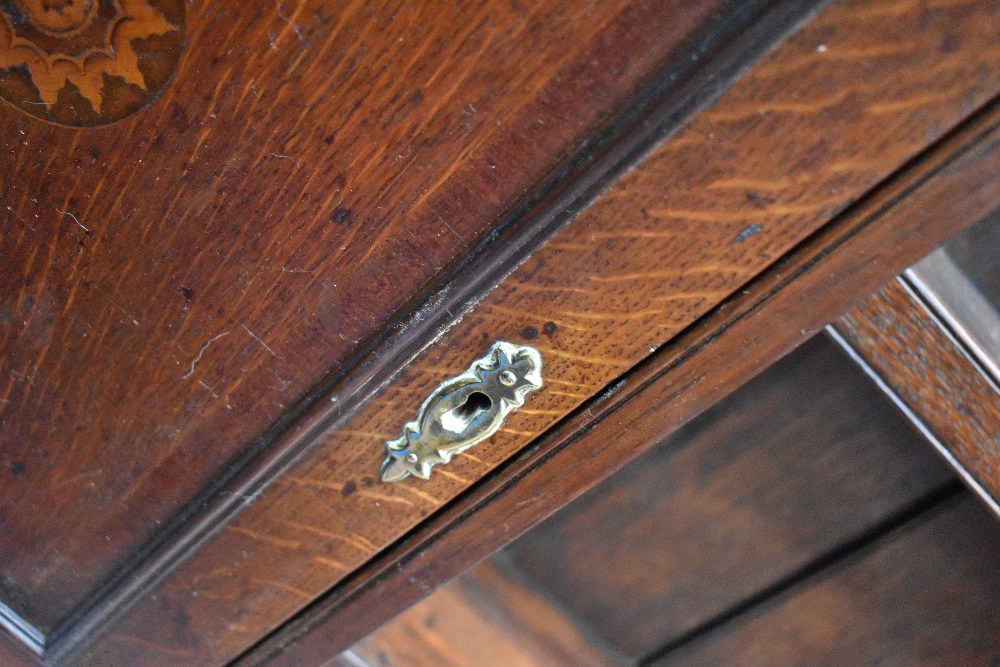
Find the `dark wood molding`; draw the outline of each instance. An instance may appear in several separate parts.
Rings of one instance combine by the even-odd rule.
[[[941,453],[994,511],[1000,514],[1000,475],[1000,443],[995,439],[1000,430],[1000,397],[995,386],[976,364],[959,341],[904,279],[900,278],[861,301],[831,327],[842,345],[852,352],[858,362],[926,435]]]
[[[18,308],[0,302],[0,342],[12,368],[38,363],[44,374],[11,382],[0,428],[16,455],[0,467],[19,487],[0,487],[13,538],[3,543],[2,598],[45,634],[43,662],[52,667],[279,665],[317,664],[598,483],[809,337],[923,253],[1000,206],[1000,8],[970,0],[929,8],[921,0],[861,1],[627,0],[588,8],[535,2],[531,12],[566,18],[541,31],[521,4],[492,0],[466,6],[466,21],[438,6],[384,1],[285,15],[259,16],[227,3],[194,6],[187,35],[215,49],[218,26],[246,41],[217,58],[185,52],[175,86],[118,128],[58,129],[7,108],[0,116],[17,194],[1,211],[29,221],[53,200],[60,227],[18,226],[12,259],[0,258]],[[545,358],[545,386],[488,442],[437,468],[430,482],[377,483],[384,445],[440,381],[463,371],[496,340],[531,342]],[[436,92],[416,90],[390,66],[404,54]],[[28,450],[45,429],[49,466],[31,466]],[[363,163],[351,187],[339,168]],[[106,151],[124,129],[135,144]],[[515,59],[532,46],[539,51],[527,68]],[[260,48],[250,62],[237,59],[249,43]],[[79,220],[80,191],[94,197]],[[21,651],[8,636],[0,650]],[[47,515],[23,509],[59,506]]]
[[[65,511],[39,523],[7,496],[13,517],[8,533],[34,545],[35,556],[13,539],[4,555],[12,588],[5,602],[31,606],[30,594],[19,600],[17,574],[40,566],[35,607],[19,610],[40,629],[52,659],[100,610],[175,563],[202,538],[208,502],[239,509],[238,476],[254,477],[251,464],[351,369],[352,381],[364,386],[360,359],[376,360],[379,343],[441,305],[431,294],[443,272],[576,173],[646,99],[650,77],[690,71],[692,40],[724,18],[725,0],[650,4],[630,1],[595,7],[474,3],[457,9],[395,0],[307,9],[293,23],[282,20],[283,3],[248,13],[241,3],[189,7],[187,45],[174,83],[153,105],[115,127],[74,130],[43,123],[3,105],[0,126],[11,187],[4,192],[3,216],[11,221],[3,260],[3,359],[17,377],[44,358],[40,366],[46,393],[32,404],[21,394],[43,390],[40,380],[5,394],[0,432],[13,444],[7,451],[15,485],[55,496],[41,504],[58,505],[66,494]],[[59,485],[84,471],[103,493]],[[438,235],[443,211],[455,233]],[[95,503],[84,521],[65,518]],[[517,57],[530,50],[533,66],[524,69]]]
[[[487,235],[450,265],[325,378],[225,466],[226,474],[218,477],[156,533],[155,539],[133,555],[128,564],[93,596],[93,602],[45,639],[45,664],[58,665],[67,662],[173,570],[237,515],[276,478],[289,469],[323,434],[343,424],[422,349],[538,248],[685,121],[715,100],[768,49],[817,12],[828,0],[805,3],[788,0],[725,1],[720,4],[701,28],[685,39],[586,141],[535,188],[513,204]]]
[[[396,612],[506,544],[590,488],[846,312],[859,295],[868,294],[935,247],[1000,207],[1000,107],[994,101],[960,128],[938,142],[699,321],[531,445],[338,585],[295,619],[234,663],[243,667],[318,664],[388,620]]]

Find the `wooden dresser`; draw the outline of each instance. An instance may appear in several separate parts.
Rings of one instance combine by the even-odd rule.
[[[318,666],[631,462],[819,332],[922,256],[1000,207],[1000,4],[978,0],[698,0],[402,2],[109,0],[0,1],[0,532],[0,665]],[[413,435],[403,429],[452,378],[505,363],[494,350],[530,350],[539,354],[541,387],[524,394],[492,435],[418,475],[383,482],[394,456],[402,470]],[[502,404],[496,397],[483,408],[455,408],[464,429]]]

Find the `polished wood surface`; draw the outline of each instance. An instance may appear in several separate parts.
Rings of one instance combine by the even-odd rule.
[[[390,619],[396,610],[426,595],[426,590],[448,580],[536,524],[677,429],[847,311],[861,294],[869,294],[941,243],[1000,207],[1000,113],[994,104],[809,239],[628,375],[479,484],[475,492],[459,498],[397,545],[392,546],[250,654],[239,664],[314,665]]]
[[[574,624],[598,645],[641,635],[647,640],[640,652],[615,657],[618,665],[691,664],[717,664],[991,664],[998,647],[995,629],[998,605],[992,597],[1000,582],[995,566],[1000,525],[983,512],[931,447],[838,344],[822,333],[577,501],[488,561],[502,565],[486,570],[515,583],[525,582],[551,602],[552,627]],[[479,566],[351,648],[382,648],[382,661],[372,649],[370,664],[412,664],[400,655],[463,656],[478,649],[475,618],[464,633],[459,617],[448,633],[420,626],[430,609],[438,609],[483,568]],[[496,653],[479,655],[478,666],[501,667],[511,662],[501,648]],[[879,572],[864,582],[856,573],[876,561]],[[518,622],[507,615],[496,618],[497,628]],[[936,522],[941,530],[929,536],[922,526]]]
[[[847,343],[884,382],[888,390],[909,409],[953,458],[954,462],[996,507],[1000,492],[1000,398],[995,387],[915,295],[900,281],[894,281],[860,302],[833,325]]]
[[[35,120],[7,104],[0,111],[3,253],[0,262],[0,398],[4,485],[0,485],[0,599],[44,633],[50,633],[153,541],[166,539],[196,505],[291,421],[316,389],[393,330],[385,325],[445,268],[460,260],[532,189],[538,187],[602,128],[645,80],[720,4],[708,2],[525,3],[273,3],[254,8],[234,2],[187,4],[187,43],[172,85],[143,111],[113,126],[74,130]]]
[[[954,479],[948,468],[873,383],[833,342],[820,334],[602,484],[511,545],[506,555],[542,590],[547,591],[631,659],[642,660],[805,567],[842,544],[850,542]]]
[[[342,576],[319,567],[311,553],[358,563],[364,550],[341,539],[360,536],[378,546],[379,517],[424,517],[570,409],[702,313],[768,261],[768,253],[804,238],[872,183],[898,166],[878,163],[926,145],[927,133],[913,125],[929,118],[923,111],[915,117],[903,100],[912,94],[928,100],[925,82],[910,88],[901,73],[915,72],[933,58],[944,68],[955,50],[938,48],[944,33],[965,32],[966,11],[949,15],[958,22],[944,26],[948,12],[925,15],[920,7],[903,3],[873,9],[855,4],[832,5],[740,81],[709,110],[700,115],[539,251],[401,374],[397,382],[350,420],[294,471],[177,574],[176,595],[200,572],[224,568],[230,554],[246,551],[260,555],[252,560],[305,592],[319,580],[331,582]],[[435,479],[434,486],[407,483],[343,497],[344,488],[365,490],[360,483],[379,463],[381,443],[399,428],[397,413],[416,403],[439,381],[464,367],[469,358],[455,360],[455,352],[486,344],[483,336],[534,340],[548,363],[549,392],[541,392],[526,411],[519,411],[488,448],[464,456]],[[522,497],[543,507],[581,475],[578,456],[567,453],[560,473],[547,476]],[[850,82],[851,95],[839,96],[833,107],[803,102],[804,92],[788,88],[799,66],[835,91]],[[491,543],[502,540],[513,506],[481,517],[480,535]],[[761,209],[738,187],[739,198],[724,186],[766,182],[773,177],[773,201]],[[446,567],[417,558],[411,575],[433,587]],[[850,57],[827,58],[838,35],[852,44],[840,52],[860,56],[867,73],[861,82]],[[370,612],[352,607],[326,635],[335,646],[345,635],[345,624]],[[245,590],[246,599],[289,599],[288,609],[298,604],[289,593],[265,588]],[[781,108],[780,119],[761,113],[762,96],[777,104],[783,92],[799,100]],[[802,132],[819,138],[816,151],[804,151],[792,137],[799,122]],[[891,12],[899,33],[861,29],[886,15]],[[860,243],[851,269],[866,265],[878,248]],[[774,335],[773,321],[738,343],[732,354],[740,354],[748,340]],[[607,427],[595,457],[622,435],[615,424]],[[307,664],[317,658],[292,649],[287,664]],[[768,231],[740,236],[759,219]],[[872,49],[893,54],[891,58],[865,59]],[[927,48],[910,50],[911,39],[927,39]],[[354,506],[367,517],[364,523],[354,520]],[[885,255],[899,251],[894,239]],[[951,94],[942,90],[942,110]],[[684,161],[697,153],[698,164]],[[901,43],[890,47],[894,33]],[[639,309],[642,299],[653,305]]]
[[[988,665],[1000,660],[1000,577],[996,577],[996,563],[1000,553],[1000,530],[995,517],[970,494],[965,494],[928,516],[922,516],[889,535],[873,547],[800,586],[753,613],[740,618],[682,651],[670,654],[655,665],[765,665],[788,664],[831,665],[858,664],[939,665]]]
[[[558,421],[600,404],[599,393],[733,295],[740,306],[739,291],[793,249],[825,235],[825,225],[1000,92],[1000,8],[968,0],[934,8],[913,0],[874,3],[845,1],[832,4],[754,66],[716,102],[714,97],[813,6],[766,1],[712,23],[713,3],[511,6],[488,3],[463,9],[354,5],[337,14],[320,5],[251,15],[225,5],[188,8],[188,42],[174,84],[153,104],[113,128],[74,130],[46,125],[13,111],[1,118],[15,187],[7,190],[15,250],[1,261],[12,284],[4,362],[12,368],[0,435],[14,443],[2,508],[13,539],[1,551],[7,600],[58,643],[47,659],[83,665],[224,665],[340,582],[352,587],[372,573],[354,573],[440,511]],[[546,360],[546,388],[489,444],[463,455],[427,483],[376,484],[382,448],[440,381],[463,370],[497,338],[534,344]],[[571,497],[654,441],[649,439],[609,461],[593,460],[591,471],[561,487]],[[245,661],[269,660],[289,642],[281,636]],[[484,515],[485,546],[511,528]],[[351,641],[368,618],[362,613],[335,641]],[[128,151],[105,149],[118,136],[136,137]],[[535,520],[556,506],[537,493]],[[719,36],[743,24],[749,27],[728,45]],[[811,245],[817,262],[832,248]],[[276,659],[312,665],[287,652]]]

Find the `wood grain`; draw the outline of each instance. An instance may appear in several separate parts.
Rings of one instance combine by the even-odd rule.
[[[1000,552],[1000,527],[993,516],[969,493],[928,517],[919,519],[891,534],[868,551],[789,591],[786,596],[723,627],[701,641],[667,656],[656,665],[762,665],[785,664],[835,665],[852,664],[949,665],[993,664],[1000,656],[1000,584],[995,565]]]
[[[639,661],[860,534],[954,478],[947,467],[874,384],[834,343],[819,335],[595,489],[510,546],[509,557],[541,588],[561,601],[626,655]]]
[[[445,268],[462,257],[525,196],[595,135],[636,89],[719,6],[709,2],[517,3],[277,2],[250,9],[243,2],[201,3],[187,6],[187,41],[175,81],[153,106],[112,127],[73,130],[30,118],[7,104],[0,111],[3,255],[0,259],[1,440],[5,483],[0,486],[0,598],[48,634],[174,519],[183,518],[200,491],[213,490],[239,463],[268,443],[259,437],[331,373],[336,374],[387,332],[384,326]]]
[[[886,384],[898,400],[902,401],[957,461],[958,465],[995,504],[1000,494],[1000,398],[995,388],[963,351],[960,344],[944,330],[939,322],[902,282],[894,281],[860,302],[835,324],[834,328]]]
[[[588,642],[568,619],[545,598],[518,580],[517,576],[491,559],[479,565],[457,581],[443,588],[351,648],[349,661],[344,655],[343,667],[356,667],[358,660],[373,667],[533,667],[541,665],[556,667],[610,667],[615,663]]]
[[[987,39],[995,20],[983,7],[967,5],[930,11],[909,2],[878,6],[896,12],[890,28],[866,45],[862,10],[840,4],[801,36],[714,108],[717,118],[706,115],[663,147],[649,168],[633,171],[595,212],[572,223],[580,235],[560,240],[592,243],[588,236],[609,229],[608,215],[638,235],[627,243],[607,242],[594,251],[557,243],[531,260],[476,312],[492,312],[489,328],[469,316],[418,361],[399,386],[380,397],[379,405],[357,415],[359,428],[340,431],[349,440],[324,445],[335,455],[311,474],[298,474],[253,505],[248,514],[174,577],[87,660],[126,663],[139,654],[144,661],[221,660],[340,579],[346,571],[398,536],[551,423],[712,306],[953,125],[996,92]],[[468,459],[443,489],[425,499],[417,486],[392,489],[379,500],[363,484],[374,455],[371,443],[395,433],[405,409],[438,380],[413,380],[466,366],[469,360],[444,352],[450,344],[469,354],[484,335],[532,338],[532,330],[552,334],[545,354],[565,360],[553,379],[570,383],[562,398],[540,406],[529,430],[511,434],[479,462]],[[773,202],[741,192],[726,203],[730,215],[720,215],[710,205],[716,194],[698,204],[682,200],[720,182],[738,183],[752,174],[777,183]],[[663,189],[689,208],[652,210],[661,217],[641,226],[642,197],[625,196],[629,186],[664,187],[672,181],[676,187]],[[851,93],[829,107],[823,104],[825,90],[789,88],[788,81],[804,70],[803,78],[839,90],[852,81]],[[501,315],[510,304],[502,299],[525,276],[537,279],[536,297],[519,297],[512,315]],[[597,347],[602,354],[581,354],[566,333],[585,320],[598,322],[607,314],[606,325],[587,325],[576,342]],[[594,276],[594,296],[570,296],[580,287],[560,284],[560,276]],[[645,288],[668,304],[653,312],[634,311],[635,299]],[[641,277],[626,264],[633,259],[667,267]],[[870,49],[902,43],[908,48],[869,61]],[[931,89],[916,74],[928,67],[940,75]],[[603,270],[599,260],[620,258],[626,266]],[[827,143],[802,148],[801,136],[818,136]],[[237,571],[259,575],[242,591]],[[192,360],[221,330],[191,347]],[[276,499],[280,496],[287,505],[313,515],[287,514]],[[622,321],[630,322],[626,339],[612,335]],[[781,174],[804,174],[802,182],[784,183]],[[693,296],[691,306],[676,306],[685,290]],[[702,212],[678,222],[669,212]],[[355,534],[360,518],[375,532]],[[537,324],[519,313],[546,314]],[[872,70],[857,78],[858,62]],[[309,482],[319,485],[320,493],[305,492]],[[867,12],[884,21],[884,11]],[[717,137],[724,148],[710,149]]]
[[[869,294],[942,242],[1000,207],[1000,110],[994,104],[825,227],[623,378],[479,483],[474,492],[464,495],[375,558],[243,658],[239,665],[315,665],[385,622],[396,612],[510,541],[629,462],[846,312],[860,295]]]
[[[709,310],[1000,90],[993,36],[1000,24],[995,8],[972,3],[929,9],[918,2],[902,1],[888,4],[836,3],[753,69],[709,110],[687,125],[524,264],[411,364],[388,387],[327,438],[171,577],[92,650],[91,662],[135,661],[140,643],[143,662],[176,661],[179,651],[195,665],[225,660],[309,602],[455,496],[542,431]],[[373,486],[385,439],[392,437],[437,382],[464,369],[493,339],[533,340],[546,358],[548,387],[491,442],[436,473],[431,485]]]

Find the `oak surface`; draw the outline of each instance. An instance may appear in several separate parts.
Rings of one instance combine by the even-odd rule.
[[[941,323],[902,281],[894,281],[860,302],[833,326],[895,395],[953,456],[956,464],[995,505],[1000,492],[1000,393],[963,351],[960,343],[946,332]]]
[[[755,67],[713,106],[694,119],[545,245],[395,378],[389,386],[331,434],[166,581],[152,600],[142,602],[94,651],[94,661],[132,660],[131,642],[143,644],[143,661],[156,664],[159,645],[203,661],[223,660],[318,596],[656,348],[666,342],[993,96],[1000,87],[993,36],[1000,27],[996,8],[968,2],[929,9],[919,2],[835,3]],[[461,371],[494,340],[534,341],[547,363],[546,386],[491,442],[436,470],[430,484],[374,485],[383,445],[439,382]],[[184,608],[183,621],[169,610]],[[162,661],[177,659],[164,650]],[[503,521],[488,527],[502,532]]]
[[[548,592],[633,660],[642,660],[839,547],[953,479],[949,469],[874,384],[833,342],[821,334],[682,428],[632,464],[512,544],[506,554],[542,590]]]
[[[79,664],[222,664],[343,578],[735,291],[1000,91],[997,8],[967,1],[940,7],[902,0],[889,3],[837,3],[769,56],[707,112],[688,124],[531,258],[292,470],[263,493],[245,498],[249,508],[78,659]],[[257,81],[241,80],[254,58],[244,56],[226,78],[248,84],[241,90],[189,80],[170,89],[200,95],[199,136],[142,143],[144,123],[166,122],[171,92],[128,125],[141,139],[131,155],[170,153],[179,170],[120,156],[110,182],[79,169],[96,206],[78,217],[62,157],[47,151],[68,130],[32,124],[18,174],[31,172],[67,203],[56,211],[76,238],[53,226],[49,257],[34,253],[30,226],[18,229],[21,254],[43,263],[69,252],[105,260],[50,265],[22,281],[35,329],[18,334],[39,347],[15,352],[14,367],[37,372],[39,358],[63,360],[70,385],[46,384],[50,375],[15,371],[26,379],[3,400],[27,412],[35,385],[59,390],[42,422],[56,431],[56,443],[92,443],[85,466],[53,478],[19,458],[9,464],[27,478],[17,492],[66,480],[95,470],[121,486],[103,486],[88,517],[110,523],[94,526],[62,514],[45,517],[59,540],[76,532],[104,546],[84,552],[109,569],[155,528],[155,514],[169,517],[248,442],[339,361],[501,214],[515,197],[552,167],[551,156],[598,124],[575,117],[580,90],[566,83],[563,111],[571,117],[544,146],[511,120],[501,125],[497,160],[490,162],[490,139],[475,147],[442,129],[449,142],[406,157],[407,135],[368,145],[380,120],[422,118],[380,93],[401,79],[385,74],[350,132],[311,135],[267,116]],[[381,448],[439,381],[462,370],[496,338],[536,341],[547,361],[549,387],[490,445],[435,473],[433,489],[410,483],[373,489]],[[610,54],[643,49],[627,26],[660,44],[658,23],[633,16],[637,23],[606,21],[589,43],[572,25],[573,43],[585,45],[577,60],[515,71],[544,80],[589,82],[608,94],[609,107],[629,89],[629,78],[608,65]],[[325,13],[286,15],[280,3],[271,23],[282,29],[274,46],[284,58],[269,75],[289,81],[274,97],[300,103],[288,88],[330,73],[298,68]],[[337,173],[307,171],[327,138],[372,169],[353,208],[336,201]],[[276,140],[220,143],[209,127],[221,114]],[[155,177],[175,172],[187,179],[164,202],[126,186],[128,179],[154,188]],[[297,116],[303,124],[332,122],[342,101],[323,98]],[[404,211],[443,235],[414,254]],[[171,496],[125,496],[130,474],[171,488]],[[181,350],[170,356],[155,333],[134,331],[150,316],[178,328],[166,338]],[[115,332],[97,333],[82,314],[113,312],[103,295],[116,295]],[[39,301],[60,271],[86,282],[49,302]],[[131,401],[137,412],[87,413],[87,400]],[[382,309],[344,296],[361,283],[386,298]],[[449,175],[428,198],[431,214],[411,205],[423,201],[427,173]],[[240,176],[249,167],[282,189],[261,193]],[[486,84],[471,74],[441,94],[459,96]],[[460,110],[437,106],[429,120],[451,129]],[[138,253],[136,263],[110,261],[104,243]],[[186,54],[180,68],[224,68],[228,61],[197,60]],[[362,210],[376,218],[372,226],[334,227]],[[206,281],[192,288],[164,266],[178,266]],[[305,225],[291,241],[284,224],[272,226],[268,214]],[[162,425],[190,412],[199,416],[177,433]],[[168,456],[151,444],[167,434],[179,444]],[[268,17],[257,17],[260,54],[274,58],[261,33]],[[16,215],[38,215],[21,190]],[[489,119],[475,106],[473,126],[488,134]],[[89,335],[88,343],[73,347],[71,324]],[[501,23],[461,21],[454,24],[490,31]],[[143,452],[159,463],[149,470],[132,464]],[[207,384],[206,394],[192,394],[181,379]],[[325,41],[334,52],[368,41]],[[376,29],[358,7],[353,26]],[[236,238],[214,236],[224,224],[238,227]],[[482,61],[503,71],[505,61],[487,52]],[[112,504],[129,529],[115,534]],[[109,391],[86,373],[116,378]],[[189,14],[192,43],[206,38]],[[522,121],[532,129],[536,111],[528,103]],[[385,60],[410,45],[388,43]],[[417,33],[436,24],[423,21],[406,24]],[[88,140],[79,133],[69,145],[85,150]],[[169,384],[152,383],[162,363]],[[427,266],[395,259],[430,256]],[[341,233],[355,239],[336,255]],[[454,212],[461,212],[470,228],[455,227]],[[304,197],[319,184],[326,200]],[[125,458],[107,440],[132,447]],[[558,76],[578,64],[581,78]],[[4,428],[23,428],[13,413]],[[106,343],[115,355],[98,354]]]
[[[359,350],[440,271],[461,257],[531,188],[536,187],[605,123],[635,88],[720,5],[713,2],[507,3],[300,2],[187,4],[186,40],[178,71],[166,92],[143,111],[112,126],[77,130],[32,119],[6,103],[0,108],[0,227],[4,249],[0,261],[0,475],[0,599],[44,633],[50,633],[141,548],[241,460],[268,443],[265,431]]]
[[[461,497],[369,563],[240,660],[239,665],[316,665],[388,620],[399,609],[423,597],[428,590],[460,574],[469,564],[489,555],[645,451],[846,312],[861,295],[869,294],[942,242],[1000,208],[1000,109],[995,102],[824,228],[618,382],[486,478],[473,493]]]
[[[702,641],[668,655],[655,665],[895,664],[906,665],[993,665],[1000,657],[1000,584],[995,565],[1000,553],[1000,524],[971,494],[965,494],[926,517],[921,517],[874,544],[871,549],[790,590],[784,597],[717,630]]]

